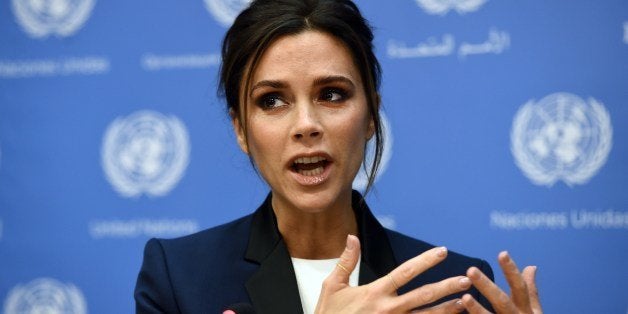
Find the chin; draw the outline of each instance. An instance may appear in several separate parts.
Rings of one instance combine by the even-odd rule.
[[[318,213],[326,211],[328,209],[336,206],[343,201],[343,193],[338,189],[320,189],[322,190],[310,191],[296,191],[290,194],[288,201],[301,211],[309,213]],[[350,188],[347,198],[350,206],[351,195]]]

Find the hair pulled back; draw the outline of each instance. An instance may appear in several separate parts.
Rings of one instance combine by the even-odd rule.
[[[375,154],[370,168],[363,162],[368,175],[367,191],[372,187],[379,166],[383,149],[382,124],[379,112],[379,90],[381,75],[381,67],[373,51],[373,32],[355,4],[349,0],[256,0],[240,13],[226,34],[222,44],[222,62],[220,71],[219,94],[226,99],[228,112],[233,118],[237,117],[240,124],[246,135],[246,104],[241,103],[246,100],[240,95],[247,95],[251,79],[260,58],[269,46],[277,39],[283,36],[294,35],[309,30],[321,31],[332,35],[346,45],[356,66],[360,73],[366,95],[368,109],[375,125]]]

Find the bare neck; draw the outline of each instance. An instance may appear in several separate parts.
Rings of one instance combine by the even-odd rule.
[[[291,257],[307,259],[325,259],[338,258],[345,248],[347,235],[350,234],[357,235],[357,224],[354,212],[351,206],[351,198],[349,197],[348,201],[342,202],[332,207],[321,210],[315,213],[305,212],[295,208],[288,208],[284,206],[275,207],[275,203],[273,203],[273,208],[277,217],[278,228],[290,253]]]

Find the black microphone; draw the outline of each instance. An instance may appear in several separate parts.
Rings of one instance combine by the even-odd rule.
[[[232,311],[236,314],[255,314],[255,311],[252,305],[248,303],[237,303],[231,305],[227,307],[223,313],[223,314],[228,311]]]

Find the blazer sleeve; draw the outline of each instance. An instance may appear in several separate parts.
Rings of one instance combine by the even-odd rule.
[[[484,260],[482,260],[480,266],[478,267],[482,273],[486,275],[490,280],[494,282],[494,275],[491,266]],[[490,302],[481,294],[479,294],[479,296],[477,300],[482,306],[490,312],[493,314],[494,310]]]
[[[135,289],[134,296],[136,304],[136,313],[180,313],[177,306],[171,282],[165,253],[160,240],[153,238],[147,242],[144,251],[143,263],[139,273]]]

